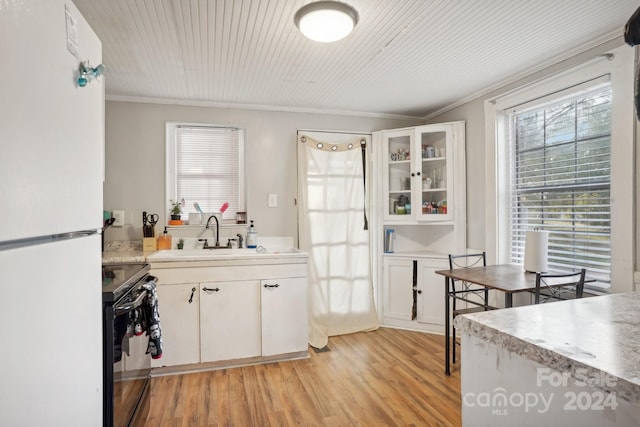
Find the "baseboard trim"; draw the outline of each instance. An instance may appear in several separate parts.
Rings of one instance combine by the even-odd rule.
[[[260,356],[249,358],[212,362],[198,363],[182,365],[153,368],[151,372],[151,377],[157,377],[182,374],[202,372],[255,365],[260,364],[273,363],[285,361],[297,360],[311,358],[308,351],[304,351],[272,356]]]

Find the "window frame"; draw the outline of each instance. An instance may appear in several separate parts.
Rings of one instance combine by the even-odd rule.
[[[508,193],[505,188],[507,178],[499,166],[506,157],[506,115],[503,110],[526,103],[605,75],[610,75],[612,92],[611,177],[611,252],[611,283],[610,292],[628,292],[634,290],[635,239],[635,198],[636,178],[634,171],[635,157],[635,120],[633,99],[635,74],[634,51],[624,45],[609,51],[591,51],[592,59],[585,62],[568,61],[564,70],[553,75],[542,73],[521,80],[519,85],[514,84],[505,88],[501,94],[484,101],[485,139],[485,209],[484,226],[485,245],[489,263],[509,263],[509,246],[506,240],[509,211],[500,207],[509,206]]]
[[[165,170],[165,205],[168,213],[171,200],[177,200],[177,174],[176,157],[177,131],[180,126],[207,127],[218,128],[229,128],[238,129],[241,133],[238,150],[238,187],[238,211],[246,213],[246,151],[247,131],[243,126],[228,124],[223,125],[207,123],[179,122],[167,122],[166,126],[165,157],[166,161]],[[226,214],[223,218],[223,223],[235,223],[235,212],[230,213],[228,210]],[[183,209],[183,218],[190,213],[196,213],[194,206],[185,206]]]
[[[505,112],[508,118],[509,132],[508,156],[510,164],[507,170],[510,177],[510,207],[509,224],[510,262],[522,264],[524,259],[524,235],[527,230],[531,230],[540,225],[534,223],[518,226],[514,221],[516,216],[520,218],[541,221],[545,224],[549,221],[554,223],[553,201],[567,193],[579,196],[589,193],[605,191],[608,196],[606,209],[608,228],[606,247],[600,246],[601,250],[607,253],[608,267],[593,265],[591,277],[598,283],[589,283],[587,287],[605,290],[610,287],[611,251],[611,210],[610,195],[612,171],[610,167],[612,91],[609,76],[607,75],[545,98],[549,99],[533,101],[523,106],[514,107]],[[516,122],[518,117],[533,112],[539,112],[570,102],[575,109],[581,99],[606,93],[609,99],[607,103],[609,123],[606,134],[595,134],[581,137],[577,132],[579,116],[574,116],[571,123],[576,133],[572,138],[554,143],[544,140],[541,145],[522,147],[518,145]],[[606,150],[608,173],[593,179],[581,179],[577,182],[558,184],[558,181],[546,182],[548,161],[553,161],[554,152],[569,148],[571,153],[577,154],[588,141],[607,138]],[[566,233],[572,234],[581,232],[571,231],[555,232],[554,226],[546,227],[542,224],[542,229],[552,232],[549,247],[549,266],[555,271],[566,267],[571,262],[574,270],[584,267],[590,269],[579,256],[562,256],[563,250],[572,251],[572,246],[565,243],[552,243]],[[532,176],[544,178],[545,182],[532,187],[524,183],[518,184],[518,177],[525,177],[531,174],[525,170],[516,170],[516,158],[522,158],[523,153],[530,153],[544,166]],[[516,208],[514,197],[527,199],[527,194],[533,195],[538,194],[543,195],[545,199],[533,204],[533,208],[537,207],[543,212],[547,203],[551,203],[550,217],[546,215],[536,219],[525,214],[522,218],[522,208]],[[581,166],[575,157],[571,174],[575,178],[581,174]],[[588,219],[589,235],[602,233]],[[580,203],[574,203],[571,212],[580,211]],[[587,251],[585,255],[599,257],[596,252]],[[575,236],[577,243],[576,247],[582,246],[579,236]],[[545,116],[545,128],[549,125]],[[558,251],[553,258],[554,248]]]

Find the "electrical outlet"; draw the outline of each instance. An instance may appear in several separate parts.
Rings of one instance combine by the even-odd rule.
[[[269,194],[268,195],[268,207],[277,207],[278,205],[277,198],[277,194],[273,193]]]
[[[115,220],[113,224],[111,225],[114,227],[120,227],[124,226],[125,221],[124,216],[125,218],[125,212],[122,210],[116,210],[112,211],[112,216]]]

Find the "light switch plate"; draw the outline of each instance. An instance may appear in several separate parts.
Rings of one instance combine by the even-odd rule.
[[[273,193],[269,194],[268,195],[268,207],[277,207],[278,205],[277,198],[277,194]]]
[[[114,227],[120,227],[124,226],[125,220],[124,218],[125,214],[124,210],[115,210],[113,211],[112,212],[112,216],[115,220],[113,224],[111,225]]]

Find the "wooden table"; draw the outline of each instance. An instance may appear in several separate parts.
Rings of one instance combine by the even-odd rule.
[[[450,375],[450,304],[451,297],[450,292],[450,280],[458,280],[478,285],[488,289],[498,290],[504,293],[505,301],[505,307],[512,307],[513,301],[513,294],[519,292],[531,291],[535,290],[536,280],[536,273],[525,272],[522,265],[504,264],[499,265],[461,268],[446,270],[439,270],[435,272],[445,277],[445,334],[446,338],[445,347],[445,371],[446,375]]]

